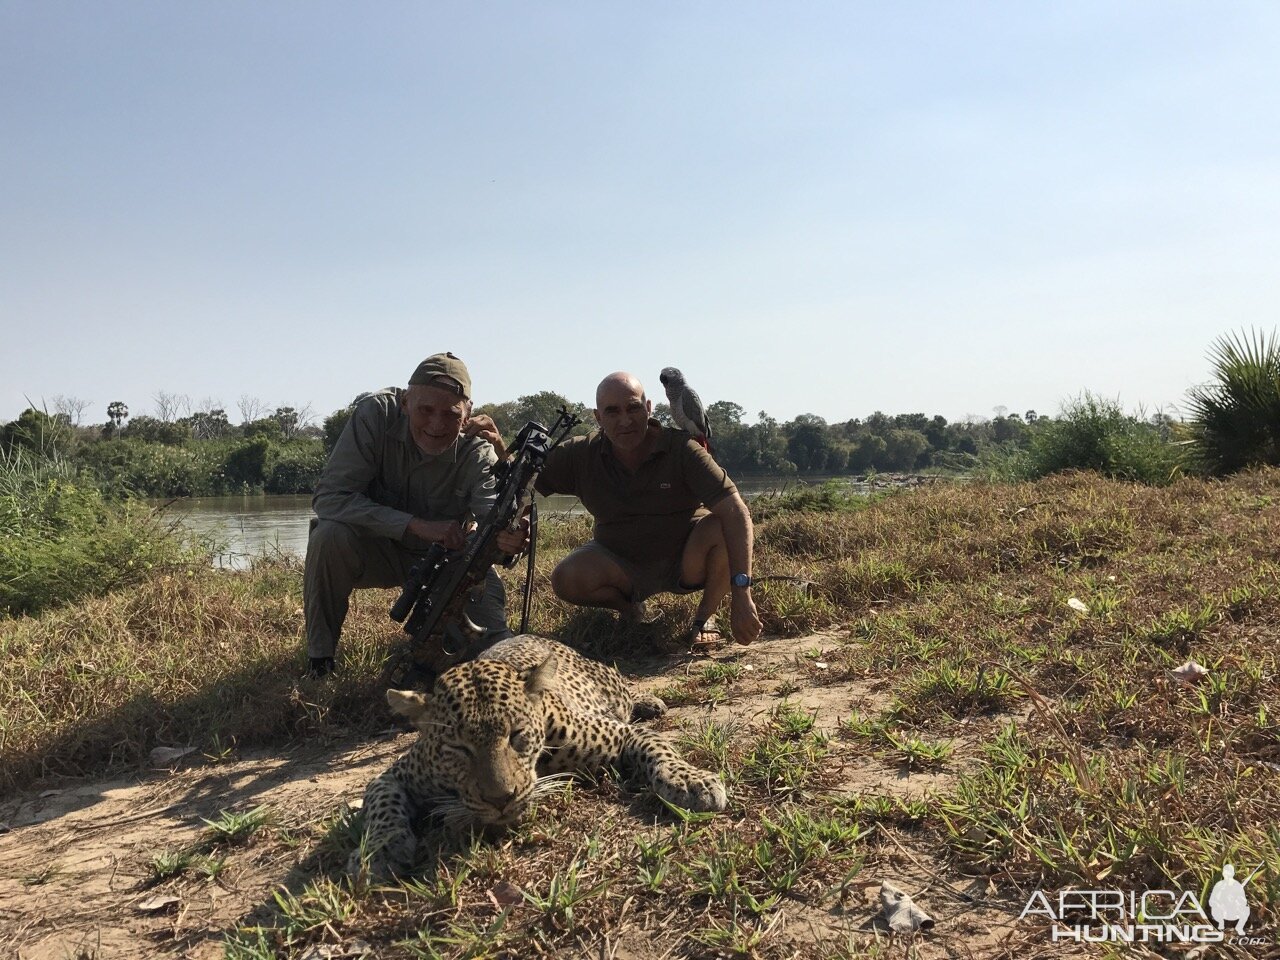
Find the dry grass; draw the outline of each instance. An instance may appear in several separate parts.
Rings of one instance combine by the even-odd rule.
[[[1185,479],[1158,490],[1077,473],[1023,485],[937,486],[886,497],[865,509],[835,513],[779,512],[758,525],[757,573],[790,578],[762,584],[756,597],[770,635],[836,637],[784,679],[744,673],[730,659],[686,670],[632,657],[645,631],[616,628],[605,615],[563,609],[545,583],[554,560],[586,533],[581,521],[545,529],[533,626],[657,674],[675,699],[718,704],[771,684],[783,692],[767,715],[742,725],[706,720],[681,731],[687,753],[724,770],[734,798],[725,816],[684,817],[609,780],[545,805],[518,832],[502,837],[437,837],[417,879],[381,890],[350,889],[332,879],[351,842],[348,825],[313,846],[311,884],[266,907],[232,939],[231,957],[301,956],[311,947],[367,940],[386,957],[598,955],[624,942],[655,946],[617,956],[859,957],[889,955],[882,943],[840,919],[866,910],[865,886],[904,869],[942,894],[980,880],[983,893],[955,913],[990,908],[1016,917],[1029,889],[1081,885],[1188,888],[1204,897],[1222,862],[1263,866],[1251,889],[1251,932],[1275,943],[1280,877],[1280,470],[1263,470],[1216,483]],[[169,579],[43,618],[0,624],[0,770],[9,789],[42,772],[78,773],[136,761],[154,743],[277,741],[375,722],[373,680],[395,634],[384,613],[391,594],[366,595],[353,610],[340,684],[301,682],[298,570],[271,565],[242,578],[208,573]],[[915,801],[833,789],[851,765],[869,763],[955,770],[950,787]],[[810,697],[840,686],[876,691],[871,707],[815,726]],[[1025,956],[1044,944],[1030,939],[982,943],[958,934],[940,934],[938,955]],[[1184,684],[1169,672],[1189,657],[1210,668],[1201,683]],[[677,625],[690,614],[690,600],[667,598],[665,607]]]

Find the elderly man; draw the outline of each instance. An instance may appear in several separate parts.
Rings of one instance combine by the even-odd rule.
[[[305,564],[304,595],[307,646],[312,676],[322,676],[333,670],[336,648],[353,589],[402,586],[413,563],[433,542],[454,550],[464,545],[466,522],[485,516],[497,497],[491,469],[497,457],[490,442],[498,437],[489,418],[471,419],[471,380],[465,364],[450,352],[427,357],[413,372],[406,389],[383,390],[360,400],[329,458],[315,492],[312,504],[318,519],[312,522]],[[496,572],[490,569],[482,596],[468,599],[467,614],[475,623],[494,631],[495,640],[509,634],[505,617],[505,592]],[[523,547],[523,534],[505,532],[498,537],[499,545],[514,555]]]
[[[751,595],[752,525],[749,511],[725,471],[687,433],[664,427],[651,417],[653,407],[637,377],[620,371],[605,378],[597,389],[594,415],[599,429],[587,437],[573,438],[552,451],[535,487],[540,494],[563,493],[577,495],[595,520],[594,538],[568,555],[552,572],[552,587],[558,597],[572,604],[613,609],[632,621],[646,619],[644,600],[657,593],[703,593],[692,624],[668,650],[686,650],[699,640],[727,592],[731,595],[731,627],[734,640],[746,644],[758,638],[762,627]]]

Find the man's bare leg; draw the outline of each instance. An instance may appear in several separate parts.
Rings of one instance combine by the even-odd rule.
[[[553,590],[560,599],[573,605],[611,609],[630,619],[638,619],[638,605],[631,600],[633,586],[627,572],[609,557],[596,550],[588,548],[579,548],[568,555],[553,570],[551,580]]]
[[[728,560],[721,523],[716,515],[706,515],[698,521],[686,542],[682,557],[681,583],[691,585],[700,584],[704,585],[703,593],[694,617],[695,623],[701,625],[712,619],[729,591],[729,577]],[[692,636],[691,641],[696,642],[700,637]]]

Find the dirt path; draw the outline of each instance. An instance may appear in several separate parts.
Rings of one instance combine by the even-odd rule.
[[[31,960],[153,956],[220,957],[224,935],[250,919],[282,884],[295,890],[305,877],[307,861],[334,815],[360,796],[365,784],[407,746],[412,734],[390,730],[378,738],[310,746],[285,753],[259,753],[217,763],[188,756],[177,770],[156,770],[102,782],[61,787],[18,796],[0,805],[0,956]],[[651,690],[688,688],[685,704],[673,708],[665,724],[670,728],[713,720],[749,728],[765,719],[783,699],[814,715],[818,726],[832,733],[855,709],[872,714],[889,699],[883,684],[857,679],[824,682],[824,651],[839,646],[840,636],[819,634],[744,648],[723,647],[685,664],[654,665],[637,671],[636,684]],[[152,858],[197,846],[207,823],[227,811],[243,813],[262,805],[272,810],[271,841],[227,850],[226,865],[212,880],[177,885],[153,879]],[[846,752],[836,790],[916,798],[951,787],[960,761],[934,773],[911,773],[855,752],[836,738],[832,750]],[[705,671],[714,664],[729,665],[736,678],[726,690],[706,696]],[[927,869],[900,857],[903,874],[928,886]],[[1010,917],[988,914],[979,926],[987,937]],[[811,924],[822,934],[822,918],[788,916],[790,924]],[[868,901],[865,920],[875,911]]]

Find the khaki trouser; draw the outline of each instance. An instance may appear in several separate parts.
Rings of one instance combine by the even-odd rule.
[[[333,657],[348,609],[351,591],[362,588],[402,586],[412,565],[422,554],[389,539],[362,535],[353,528],[340,522],[316,519],[311,522],[304,574],[304,602],[308,656],[315,658]],[[509,636],[505,612],[505,589],[495,570],[489,569],[482,597],[468,597],[465,610],[469,618],[479,626],[500,631],[493,639]]]

